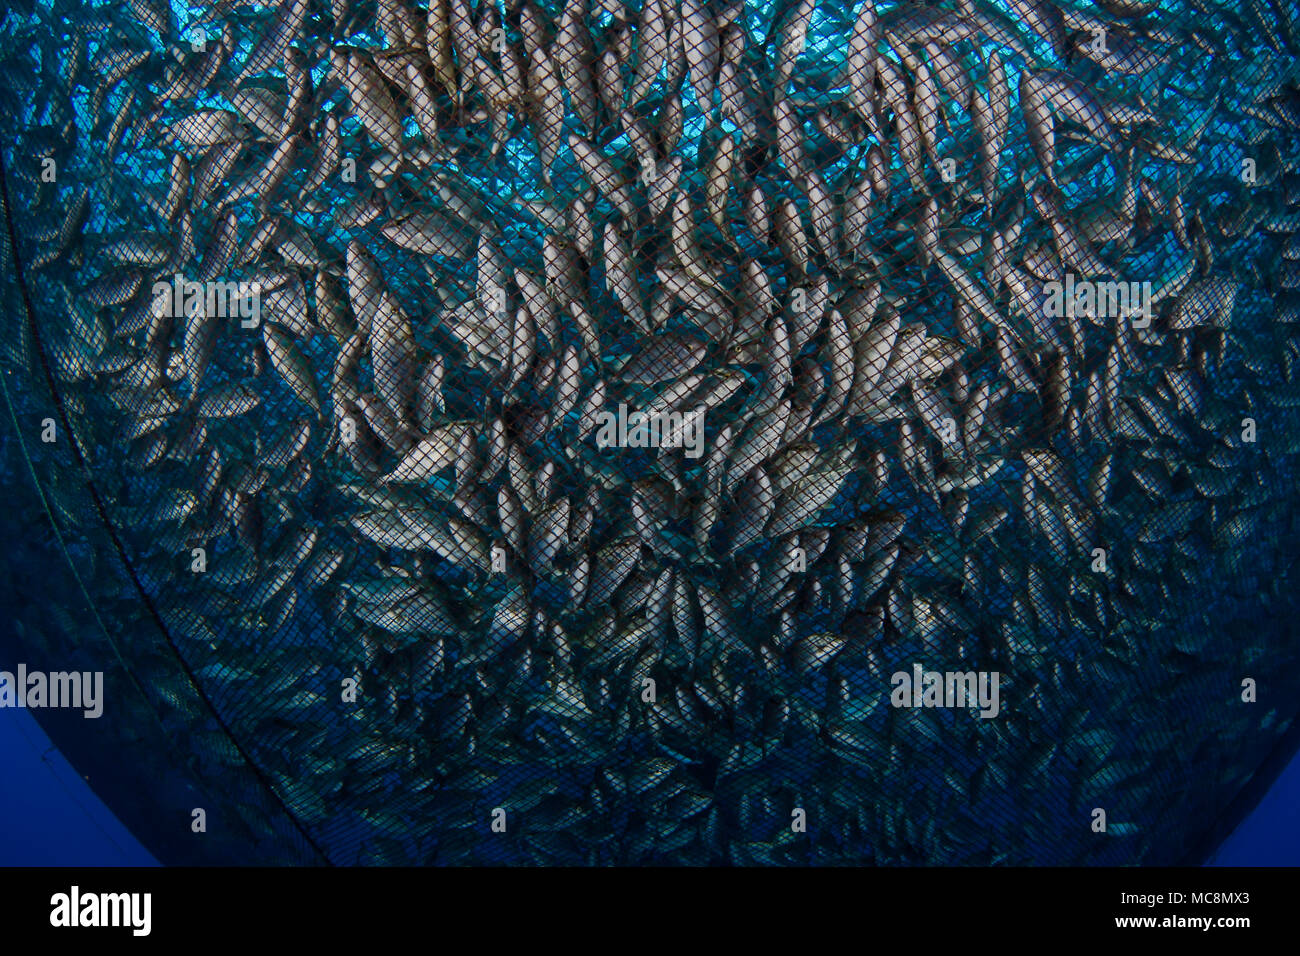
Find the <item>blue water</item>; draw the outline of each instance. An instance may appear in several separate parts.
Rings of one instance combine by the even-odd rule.
[[[55,748],[28,711],[0,710],[0,767],[4,768],[0,790],[0,866],[158,866],[158,862],[122,824],[94,793],[93,782],[82,779]],[[1300,866],[1300,753],[1293,758],[1255,808],[1205,861],[1210,866]]]
[[[82,778],[55,747],[28,711],[0,709],[0,855],[0,866],[157,866],[157,861],[119,821],[92,790],[93,782]]]
[[[1254,810],[1211,855],[1206,865],[1219,866],[1300,866],[1300,755],[1296,755],[1290,762]]]

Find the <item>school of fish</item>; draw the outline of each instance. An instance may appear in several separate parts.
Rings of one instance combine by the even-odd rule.
[[[186,23],[165,0],[23,2],[0,25],[7,203],[5,368],[52,381],[69,467],[49,470],[43,492],[77,555],[78,527],[108,523],[135,588],[104,599],[161,625],[167,646],[119,647],[151,705],[254,841],[274,834],[226,775],[249,766],[323,859],[348,863],[1173,863],[1191,852],[1192,826],[1221,812],[1294,715],[1296,642],[1266,625],[1290,608],[1294,485],[1300,442],[1300,11],[1291,0],[1012,0],[719,2],[715,0],[388,0],[194,5]],[[1001,712],[891,707],[891,675],[912,667],[1000,674]],[[618,408],[699,415],[704,453],[598,444],[602,414]],[[1054,308],[1053,287],[1144,284],[1146,308]],[[1275,682],[1256,706],[1239,701],[1241,678]],[[158,293],[177,281],[217,290],[192,302]]]

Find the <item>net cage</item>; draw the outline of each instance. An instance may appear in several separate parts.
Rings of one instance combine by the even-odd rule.
[[[277,4],[17,0],[0,20],[3,186],[4,602],[0,705],[29,707],[115,812],[163,862],[390,864],[1157,864],[1193,861],[1292,726],[1300,700],[1294,612],[1300,301],[1300,10],[1292,0],[942,0],[936,3],[673,0],[285,0]]]

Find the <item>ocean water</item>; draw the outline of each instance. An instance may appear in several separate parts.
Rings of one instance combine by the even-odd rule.
[[[93,792],[98,783],[79,775],[47,737],[29,711],[7,710],[0,719],[0,750],[6,767],[5,784],[0,790],[0,807],[5,823],[0,834],[0,866],[157,866],[157,861]]]
[[[702,50],[643,73],[660,14],[616,3],[473,6],[469,25],[412,3],[171,9],[144,0],[127,6],[66,2],[11,8],[2,24],[5,190],[3,387],[7,631],[0,639],[0,670],[103,674],[103,716],[43,709],[41,726],[127,829],[162,863],[1140,864],[1191,861],[1293,725],[1299,698],[1294,616],[1297,306],[1300,210],[1295,5],[1173,4],[1119,19],[1088,3],[1059,8],[1061,35],[1024,23],[1023,5],[877,4],[876,81],[857,86],[850,51],[863,9],[836,4],[672,7],[677,49]],[[618,405],[704,408],[701,452],[600,445],[592,422]],[[1051,314],[1052,278],[1076,273],[1152,287],[1150,318]],[[965,673],[994,698],[930,708],[898,686],[925,671]],[[172,280],[223,285],[199,312],[171,300]],[[981,156],[1000,121],[1006,137],[993,165]],[[1109,51],[1091,50],[1095,23],[1109,23]]]
[[[52,744],[29,713],[10,710],[0,717],[0,750],[6,769],[6,786],[0,789],[0,866],[156,866],[156,860],[96,795],[90,781],[78,775]],[[1250,812],[1235,825],[1205,861],[1208,866],[1295,866],[1300,860],[1300,832],[1295,809],[1300,793],[1300,757],[1293,756]]]

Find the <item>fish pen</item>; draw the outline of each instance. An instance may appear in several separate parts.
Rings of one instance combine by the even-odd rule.
[[[282,0],[275,2],[12,0],[0,19],[3,473],[6,490],[0,706],[27,707],[126,826],[165,864],[526,865],[1166,864],[1200,861],[1268,760],[1293,743],[1300,692],[1296,467],[1300,462],[1300,9],[1294,0],[774,0]]]

